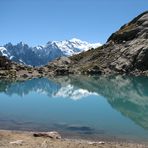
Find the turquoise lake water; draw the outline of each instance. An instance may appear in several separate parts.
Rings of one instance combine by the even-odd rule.
[[[116,139],[116,138],[147,141],[148,137],[148,77],[133,77],[113,76],[107,77],[103,76],[97,77],[73,76],[69,76],[65,77],[60,77],[49,79],[45,78],[28,80],[19,82],[15,82],[3,80],[0,80],[0,129],[18,130],[39,131],[50,131],[55,130],[61,133],[65,137],[96,139]]]

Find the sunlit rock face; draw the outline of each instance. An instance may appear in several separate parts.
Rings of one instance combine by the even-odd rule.
[[[128,23],[122,26],[119,30],[112,34],[104,45],[98,48],[76,55],[70,58],[75,62],[74,70],[82,72],[80,73],[89,74],[101,74],[118,73],[122,74],[143,75],[148,75],[148,61],[147,63],[148,55],[148,11],[146,11],[138,16]]]

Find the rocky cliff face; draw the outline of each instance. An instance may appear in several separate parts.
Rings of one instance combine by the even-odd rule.
[[[121,27],[118,31],[112,34],[109,38],[106,44],[98,48],[94,49],[88,51],[71,57],[70,59],[72,60],[73,64],[72,68],[74,72],[78,71],[85,74],[91,74],[112,73],[118,73],[123,74],[123,73],[136,75],[141,74],[147,75],[148,73],[148,11],[147,11],[138,16],[130,22]]]

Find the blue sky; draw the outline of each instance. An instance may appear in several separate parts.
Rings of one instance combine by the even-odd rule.
[[[111,33],[116,31],[122,25],[129,21],[144,11],[148,10],[148,0],[0,0],[0,46],[8,42],[15,44],[21,41],[27,43],[32,46],[40,44],[44,44],[50,40],[62,40],[66,39],[77,38],[91,42],[99,42],[104,43],[110,35]]]

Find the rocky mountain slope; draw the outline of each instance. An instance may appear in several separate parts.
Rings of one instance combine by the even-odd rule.
[[[143,74],[147,75],[148,73],[148,20],[148,11],[146,11],[135,18],[130,22],[121,27],[118,31],[112,34],[109,38],[106,44],[98,48],[87,51],[74,56],[70,57],[71,62],[73,63],[71,67],[71,69],[74,73],[93,74],[100,74],[104,73],[108,74],[109,73],[132,74],[136,75],[139,74]]]
[[[8,59],[4,56],[0,56],[0,79],[12,79],[10,80],[15,79],[20,80],[29,79],[37,77],[41,77],[44,75],[40,72],[40,68],[33,68],[28,66],[17,64],[17,63],[12,61]]]
[[[40,67],[33,68],[25,66],[21,66],[15,63],[12,69],[16,72],[15,77],[21,78],[22,76],[30,78],[33,77],[47,77],[55,75],[81,74],[93,75],[96,74],[119,74],[142,75],[148,75],[148,17],[148,11],[146,11],[132,20],[132,21],[128,23],[123,26],[116,32],[111,35],[108,40],[107,43],[102,46],[95,49],[91,49],[85,52],[68,57],[60,57],[44,66]],[[62,47],[67,46],[68,41],[65,42],[55,43],[51,45],[50,41],[45,49],[45,53],[48,53],[48,46],[55,46],[55,49],[57,45]],[[3,69],[2,74],[4,71],[4,65],[12,61],[8,60],[8,62],[5,58],[1,57],[2,61],[0,61],[0,69]],[[38,53],[44,49],[39,49],[43,47],[36,47],[36,49],[33,53],[36,51],[40,57],[45,56]],[[1,47],[1,51],[5,54],[7,54],[7,50]],[[77,39],[75,42],[72,47],[77,43],[81,48],[82,44],[80,46]],[[76,50],[76,54],[77,53],[83,50]],[[30,48],[26,45],[22,45],[28,48]],[[21,71],[25,67],[25,71]],[[22,55],[24,52],[22,49]],[[67,56],[69,53],[67,51]],[[63,54],[62,50],[60,50],[62,53]],[[70,45],[69,49],[71,48]],[[11,55],[10,58],[11,60]]]
[[[83,41],[74,38],[74,39],[62,41],[56,41],[48,42],[46,45],[42,46],[30,47],[26,44],[21,42],[16,45],[9,43],[5,45],[0,47],[0,55],[5,56],[9,59],[18,63],[34,66],[39,66],[47,64],[48,62],[53,60],[62,56],[71,56],[80,53],[89,49],[98,47],[102,44],[98,43],[92,44],[85,41]]]

